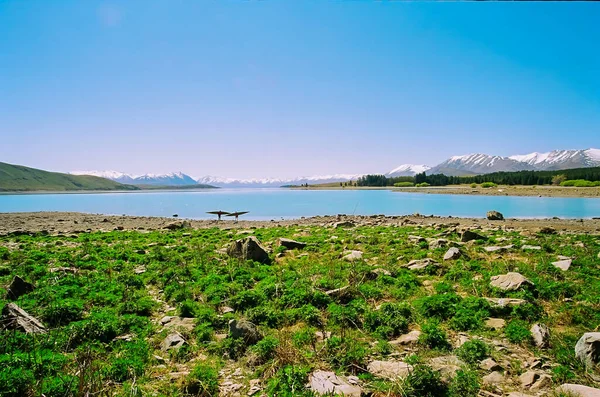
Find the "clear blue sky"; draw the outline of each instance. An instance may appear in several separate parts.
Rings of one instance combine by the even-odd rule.
[[[479,152],[506,155],[558,149],[600,147],[600,3],[445,3],[346,1],[226,1],[176,0],[162,1],[0,0],[0,161],[59,171],[110,169],[133,173],[182,171],[194,176],[277,177],[333,173],[385,172],[405,162],[435,165],[451,155]]]

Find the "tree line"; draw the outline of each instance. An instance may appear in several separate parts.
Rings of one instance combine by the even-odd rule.
[[[593,167],[591,168],[582,168],[562,170],[546,171],[527,171],[505,172],[497,172],[486,174],[470,176],[449,176],[442,174],[437,174],[427,175],[425,172],[417,174],[413,177],[409,176],[395,177],[387,177],[384,175],[365,175],[357,179],[356,186],[364,186],[379,187],[392,186],[397,183],[404,182],[410,182],[416,185],[426,183],[433,186],[440,186],[491,182],[500,185],[549,185],[557,182],[555,180],[575,180],[600,181],[600,167]]]

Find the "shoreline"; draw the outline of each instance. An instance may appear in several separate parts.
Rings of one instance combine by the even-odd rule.
[[[339,215],[319,216],[295,219],[261,221],[263,220],[241,220],[237,223],[232,220],[196,220],[176,217],[164,217],[91,214],[75,212],[16,212],[14,213],[0,213],[0,236],[12,233],[29,233],[68,234],[100,231],[107,232],[116,230],[135,231],[150,231],[165,230],[170,224],[183,225],[196,229],[218,228],[225,229],[241,229],[298,226],[311,226],[334,227],[337,222],[351,222],[358,227],[422,225],[427,227],[445,225],[463,228],[501,228],[505,230],[535,231],[549,226],[559,232],[574,232],[600,235],[600,218],[584,219],[516,219],[510,218],[503,221],[490,221],[485,218],[466,218],[416,215],[396,216],[373,215],[369,216],[353,215]]]
[[[428,194],[469,195],[491,196],[539,197],[580,198],[600,198],[600,187],[587,187],[583,188],[573,187],[551,186],[530,186],[518,185],[512,186],[502,185],[492,188],[472,188],[468,185],[448,185],[446,186],[414,187],[400,187],[388,186],[382,187],[348,186],[343,187],[337,186],[320,186],[298,187],[291,187],[288,189],[309,190],[389,190],[394,192]]]

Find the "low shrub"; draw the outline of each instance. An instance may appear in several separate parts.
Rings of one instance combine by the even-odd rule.
[[[477,372],[469,370],[461,370],[463,369],[457,371],[455,376],[452,380],[450,384],[449,391],[449,395],[453,397],[477,397],[481,386],[479,381]]]
[[[430,185],[430,184],[426,182],[423,182],[418,184],[414,185],[417,187],[429,187]]]
[[[445,331],[441,328],[439,323],[436,321],[430,321],[422,326],[422,332],[419,338],[418,343],[431,348],[440,349],[447,349],[449,345]]]
[[[456,351],[457,356],[464,360],[466,362],[470,364],[475,364],[489,356],[490,350],[488,346],[484,341],[475,339],[464,342]]]
[[[446,396],[448,389],[445,383],[441,379],[441,375],[439,371],[435,371],[429,366],[422,364],[418,364],[414,366],[413,370],[406,379],[404,385],[406,397],[439,397]]]
[[[196,365],[187,377],[185,383],[185,389],[186,393],[203,397],[211,397],[219,395],[219,390],[218,367],[214,364],[204,362]]]
[[[594,181],[594,182],[586,180],[580,179],[576,180],[567,180],[560,183],[560,186],[571,187],[596,187],[600,186],[600,181]]]
[[[483,188],[492,188],[497,187],[497,184],[492,182],[485,182],[481,184],[482,189]]]
[[[521,320],[512,320],[507,324],[504,332],[508,340],[513,343],[521,343],[529,341],[531,337],[531,333],[529,329],[528,325],[525,321]]]
[[[313,396],[312,392],[308,391],[305,386],[307,382],[310,371],[310,368],[305,366],[299,366],[287,365],[276,372],[276,374],[269,379],[266,390],[268,396],[288,397],[299,396]]]
[[[394,183],[394,186],[397,187],[413,187],[414,185],[414,183],[412,182],[397,182],[399,183]]]

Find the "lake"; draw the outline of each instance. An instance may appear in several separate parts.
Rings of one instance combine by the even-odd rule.
[[[250,211],[243,219],[256,220],[285,219],[323,215],[347,214],[364,215],[382,214],[389,215],[405,215],[414,214],[465,217],[485,217],[487,210],[497,210],[509,218],[588,218],[600,216],[600,198],[558,198],[458,195],[404,193],[385,190],[312,190],[278,189],[211,189],[190,191],[154,191],[119,193],[28,194],[12,195],[0,195],[0,212],[69,211],[118,215],[157,216],[171,216],[176,213],[181,217],[199,219],[214,218],[205,211],[219,210],[230,211]]]

